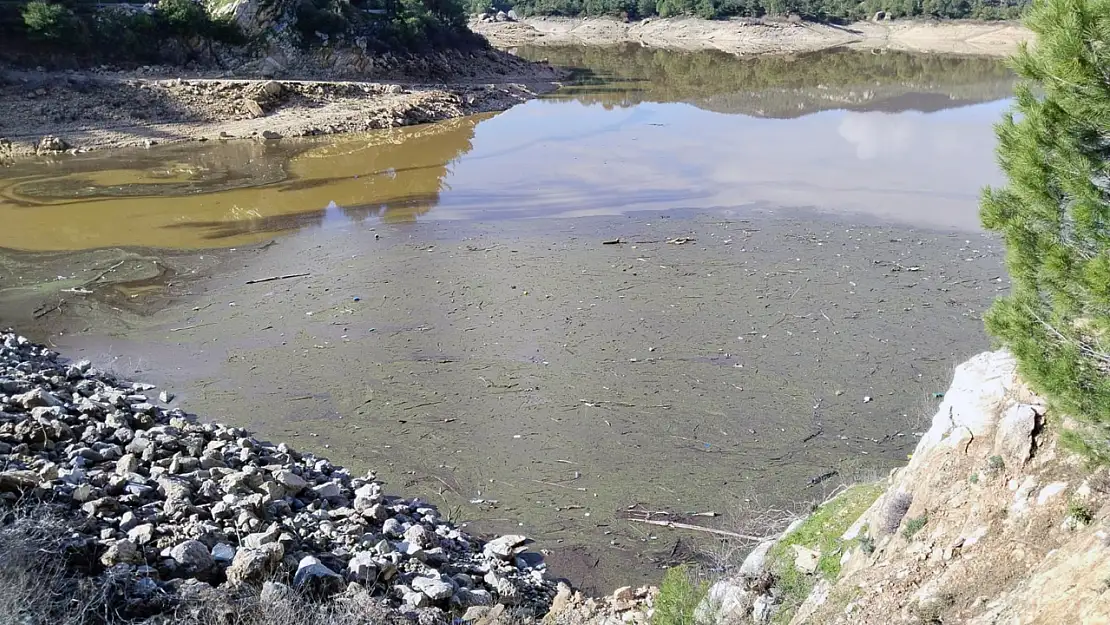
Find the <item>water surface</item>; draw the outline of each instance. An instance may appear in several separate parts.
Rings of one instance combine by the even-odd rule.
[[[122,246],[197,248],[253,243],[289,229],[345,223],[618,215],[640,210],[731,210],[751,206],[807,207],[838,214],[860,213],[917,225],[976,230],[975,199],[981,186],[998,180],[992,126],[1005,106],[1013,78],[998,60],[841,51],[791,57],[738,58],[711,52],[681,53],[622,46],[614,49],[548,48],[520,52],[577,68],[578,85],[506,112],[360,136],[280,143],[218,142],[85,155],[51,162],[25,162],[0,172],[0,247],[28,250],[59,250]]]

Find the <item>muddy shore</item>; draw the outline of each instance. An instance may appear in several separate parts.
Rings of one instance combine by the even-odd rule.
[[[282,138],[352,133],[426,123],[504,109],[554,89],[563,72],[540,63],[531,63],[497,51],[487,52],[469,68],[435,80],[434,66],[421,73],[385,72],[376,80],[357,81],[248,77],[221,77],[157,68],[151,72],[54,72],[0,71],[0,164],[26,156],[194,141],[241,139],[277,140]],[[43,137],[56,137],[63,142],[44,147]]]
[[[472,21],[470,27],[496,46],[504,48],[521,45],[610,45],[632,42],[650,47],[684,50],[714,49],[737,54],[798,53],[841,47],[864,49],[885,49],[931,53],[1001,56],[1012,54],[1021,42],[1032,40],[1031,32],[1015,22],[929,21],[897,21],[857,22],[844,26],[829,24],[750,19],[706,20],[695,18],[655,18],[632,22],[624,22],[607,18],[578,18],[534,17],[515,22]]]

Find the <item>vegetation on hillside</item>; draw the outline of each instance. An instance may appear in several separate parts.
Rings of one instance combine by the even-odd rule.
[[[614,16],[629,19],[641,19],[655,16],[668,17],[688,15],[711,19],[730,17],[798,16],[812,20],[841,22],[870,18],[881,10],[892,18],[913,17],[940,18],[1013,19],[1019,16],[1030,0],[865,0],[861,2],[850,0],[470,0],[470,11],[476,13],[492,8],[507,10],[511,8],[524,15],[583,16]]]
[[[997,127],[999,161],[1009,181],[1004,187],[987,189],[982,197],[981,214],[984,226],[1003,235],[1007,250],[1006,263],[1014,285],[1010,296],[997,300],[985,319],[989,332],[1014,352],[1024,378],[1065,412],[1084,419],[1089,429],[1067,433],[1073,447],[1093,457],[1108,458],[1104,450],[1110,437],[1110,134],[1110,0],[1038,0],[1025,21],[1037,36],[1036,48],[1023,47],[1015,59],[1015,69],[1021,78],[1012,110]]]
[[[87,1],[60,3],[33,0],[25,3],[0,3],[0,44],[5,52],[81,55],[104,61],[131,60],[138,62],[157,62],[172,52],[180,55],[185,62],[196,59],[215,44],[240,44],[244,42],[242,34],[232,22],[213,18],[202,5],[190,0],[162,0],[150,11],[131,5],[123,4],[102,7]]]
[[[865,543],[866,539],[862,536],[846,541],[841,538],[855,522],[881,495],[884,487],[881,483],[866,483],[853,486],[822,504],[800,525],[777,542],[767,554],[767,568],[774,574],[782,602],[772,619],[774,623],[789,623],[796,610],[805,600],[819,579],[834,581],[840,575],[841,557],[846,550]],[[795,564],[798,553],[794,546],[814,551],[818,558],[816,568],[812,576],[801,572]]]
[[[160,0],[154,5],[102,2],[91,0],[32,0],[25,2],[0,2],[0,52],[10,57],[51,57],[96,62],[158,63],[162,62],[219,61],[215,48],[238,48],[252,43],[230,17],[216,17],[201,0]],[[294,0],[289,7],[297,40],[304,48],[339,42],[353,45],[357,40],[372,50],[406,50],[479,44],[466,28],[464,5],[458,0]]]

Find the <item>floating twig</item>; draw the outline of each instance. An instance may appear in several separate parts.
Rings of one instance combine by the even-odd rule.
[[[246,281],[245,284],[249,285],[274,281],[307,276],[312,275],[309,273],[295,273],[293,274],[278,275],[259,279],[254,279]]]
[[[587,489],[582,487],[573,487],[551,482],[544,481],[540,480],[533,479],[530,481],[537,483],[549,486],[556,487],[583,492],[587,492]]]
[[[761,542],[772,538],[744,534],[713,528],[678,522],[647,519],[629,518],[624,520],[677,529],[683,529],[693,531],[698,531],[745,540]]]

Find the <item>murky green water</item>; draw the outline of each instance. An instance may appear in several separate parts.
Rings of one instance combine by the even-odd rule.
[[[358,469],[374,468],[398,491],[423,495],[479,529],[515,530],[539,537],[556,571],[595,591],[654,577],[653,566],[713,546],[704,537],[627,522],[628,507],[677,513],[720,512],[689,521],[736,529],[746,505],[788,506],[821,497],[836,481],[880,475],[903,461],[956,363],[987,347],[979,314],[1005,286],[997,244],[979,231],[975,203],[981,186],[997,180],[992,125],[1006,106],[1012,79],[998,60],[849,52],[742,59],[711,53],[670,53],[627,47],[607,50],[545,48],[518,52],[578,68],[578,85],[506,112],[401,130],[323,140],[187,145],[21,163],[0,172],[0,246],[23,251],[0,254],[0,324],[26,328],[73,354],[172,388],[187,409],[322,453]],[[301,277],[253,284],[250,279],[291,274]]]

